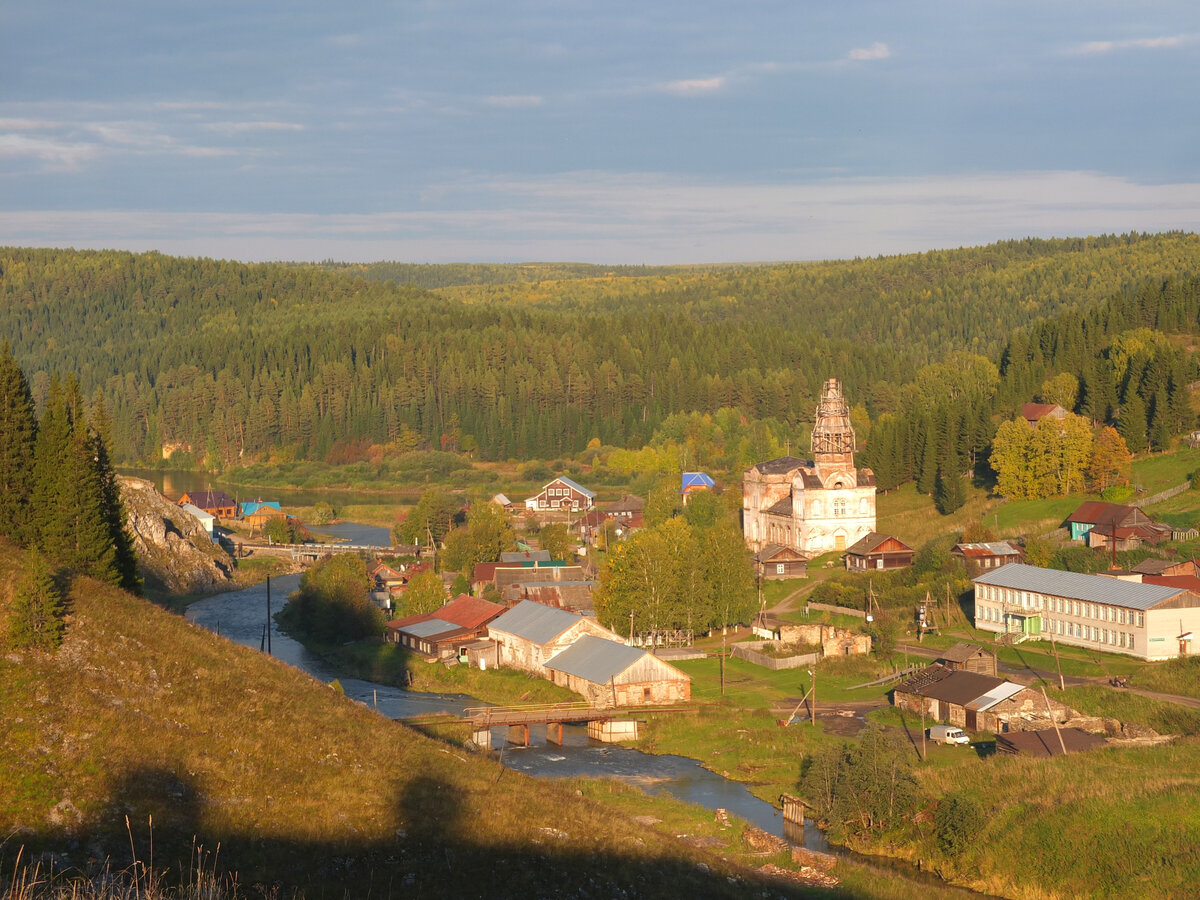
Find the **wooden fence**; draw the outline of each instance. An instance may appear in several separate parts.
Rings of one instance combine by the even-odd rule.
[[[773,670],[783,670],[812,665],[818,662],[821,658],[821,654],[817,653],[784,657],[774,657],[760,652],[747,642],[732,646],[732,655],[757,665]],[[763,642],[756,645],[760,648],[773,642]]]

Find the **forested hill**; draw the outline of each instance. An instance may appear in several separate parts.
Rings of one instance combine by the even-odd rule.
[[[365,446],[475,448],[486,458],[553,456],[581,449],[592,437],[614,445],[641,445],[670,413],[735,407],[802,439],[822,379],[838,375],[852,400],[877,411],[926,364],[964,350],[998,361],[1009,333],[1044,316],[1091,309],[1113,294],[1197,271],[1200,237],[1176,233],[1068,240],[1009,242],[988,247],[850,262],[654,270],[646,275],[606,267],[601,275],[566,266],[560,280],[448,287],[433,293],[317,266],[257,265],[112,252],[0,249],[0,328],[42,399],[52,370],[76,372],[86,393],[100,392],[110,408],[117,459],[156,459],[163,444],[184,446],[222,463],[256,459],[277,448],[301,458],[353,459]]]

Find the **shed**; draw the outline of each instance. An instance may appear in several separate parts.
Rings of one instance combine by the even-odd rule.
[[[997,673],[997,663],[995,654],[978,645],[963,642],[959,642],[942,653],[936,661],[952,671],[963,670],[996,677]]]
[[[216,522],[215,516],[191,503],[181,503],[179,507],[197,519],[209,534],[210,538],[216,540],[214,533]]]
[[[1014,562],[1022,562],[1024,557],[1022,548],[1016,543],[1008,541],[994,541],[990,542],[963,542],[956,544],[950,554],[964,561],[969,575],[973,576],[989,569],[996,568]]]
[[[690,676],[647,651],[592,635],[584,635],[545,663],[552,681],[584,696],[592,706],[602,708],[676,703],[690,700]]]
[[[496,643],[496,665],[521,669],[548,678],[544,664],[585,633],[620,642],[620,637],[591,619],[573,612],[543,605],[530,600],[524,600],[488,624],[488,637]]]
[[[896,707],[919,713],[923,710],[933,721],[947,723],[966,729],[976,729],[975,712],[968,718],[967,705],[1006,683],[1003,679],[963,670],[953,671],[935,662],[900,684],[893,690],[893,703]]]
[[[893,536],[871,532],[847,549],[844,559],[847,571],[868,571],[891,570],[911,566],[916,551]]]
[[[1062,755],[1064,744],[1067,753],[1081,752],[1102,747],[1107,743],[1104,737],[1073,728],[1047,729],[1036,731],[1016,732],[996,736],[996,752],[1014,755],[1024,755],[1040,758],[1047,758],[1057,755]]]

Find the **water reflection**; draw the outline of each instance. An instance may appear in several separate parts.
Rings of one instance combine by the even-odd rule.
[[[784,822],[775,807],[755,797],[742,784],[722,778],[689,758],[645,754],[619,745],[596,742],[587,737],[586,726],[565,725],[562,746],[546,743],[545,726],[531,726],[530,747],[506,745],[499,756],[505,766],[538,777],[612,777],[638,786],[652,794],[665,793],[689,803],[712,809],[723,808],[770,833],[784,836]],[[270,627],[272,655],[326,682],[338,679],[347,695],[392,719],[446,712],[460,716],[465,708],[482,705],[478,700],[462,695],[421,693],[343,676],[332,666],[280,631],[272,620]],[[187,611],[189,620],[240,644],[259,648],[267,621],[267,587],[265,583],[241,591],[224,594],[192,604]],[[287,575],[270,580],[271,609],[278,612],[289,593],[298,587],[299,575]],[[820,831],[807,825],[801,835],[805,847],[828,850]],[[507,732],[504,728],[493,729],[493,745],[499,747]]]

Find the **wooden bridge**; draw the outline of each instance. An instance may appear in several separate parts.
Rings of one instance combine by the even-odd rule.
[[[410,555],[419,557],[419,547],[407,545],[386,546],[363,544],[333,543],[316,543],[294,544],[242,542],[239,546],[242,551],[289,558],[299,563],[310,564],[324,558],[343,553],[354,553],[382,557],[389,557]]]
[[[566,703],[479,707],[466,708],[461,717],[445,714],[396,719],[401,723],[417,726],[457,722],[471,725],[475,744],[490,748],[490,729],[495,726],[507,727],[510,742],[528,746],[530,740],[529,729],[531,725],[543,724],[547,726],[547,741],[561,745],[563,740],[563,724],[568,723],[588,723],[588,736],[600,741],[637,740],[639,723],[631,716],[653,712],[676,712],[694,709],[690,706],[614,708],[597,708],[581,701]]]

